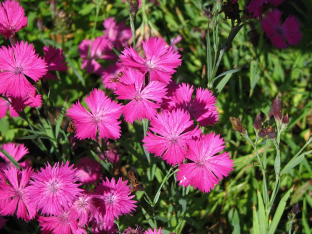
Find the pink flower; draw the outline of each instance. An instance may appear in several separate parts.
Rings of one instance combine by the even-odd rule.
[[[154,228],[154,230],[150,229],[147,230],[147,232],[146,230],[144,234],[163,234],[163,232],[162,232],[160,227],[158,231],[157,228]]]
[[[35,205],[37,205],[42,214],[52,215],[56,215],[60,212],[63,212],[63,209],[66,210],[71,206],[75,198],[81,196],[82,189],[77,188],[80,184],[75,183],[78,179],[75,177],[76,169],[72,169],[74,165],[69,166],[68,160],[65,165],[57,163],[51,168],[50,163],[47,164],[45,169],[41,168],[41,170],[32,176],[31,186],[28,187],[29,193]]]
[[[297,19],[293,16],[288,16],[283,24],[281,24],[281,20],[282,12],[278,10],[274,10],[267,13],[262,21],[261,27],[264,32],[265,32],[267,37],[269,37],[273,45],[279,49],[286,48],[287,48],[289,43],[291,45],[298,45],[302,38],[302,34],[300,30],[300,25]],[[286,43],[285,39],[287,40],[288,44]]]
[[[183,109],[189,112],[192,117],[196,119],[201,126],[214,125],[218,120],[218,113],[216,109],[216,99],[211,92],[207,89],[198,88],[196,91],[196,96],[193,100],[192,96],[194,91],[193,86],[189,86],[188,84],[182,83],[176,89],[171,92],[171,97],[167,97],[172,100],[168,104],[169,111],[175,108]]]
[[[92,43],[91,49],[89,55],[89,48],[91,44],[91,40],[84,40],[80,43],[79,48],[79,52],[82,59],[82,69],[86,69],[87,73],[94,73],[100,75],[104,72],[104,68],[95,60],[115,60],[117,56],[113,53],[112,49],[109,45],[108,40],[103,36],[94,39]]]
[[[30,89],[27,93],[25,97],[21,98],[22,97],[14,97],[8,98],[11,99],[11,102],[13,109],[19,112],[24,110],[26,106],[33,107],[41,107],[42,101],[42,96],[39,94],[37,94],[35,89]]]
[[[27,17],[25,17],[24,9],[22,8],[18,2],[14,1],[6,0],[6,1],[2,3],[2,7],[0,4],[0,32],[6,39],[10,37],[10,36],[14,36],[16,32],[25,27],[27,27]]]
[[[160,102],[166,93],[165,84],[157,81],[150,81],[145,87],[145,75],[138,71],[139,70],[130,69],[125,71],[121,81],[117,84],[116,89],[114,93],[119,96],[116,98],[122,100],[127,99],[131,100],[128,104],[124,106],[123,112],[126,122],[132,123],[136,120],[140,120],[146,118],[150,120],[154,117],[157,112],[157,110],[161,106],[156,102]]]
[[[32,220],[36,214],[36,207],[30,203],[30,198],[27,192],[27,187],[31,176],[34,171],[30,168],[25,169],[27,170],[19,171],[15,166],[4,171],[7,181],[7,183],[3,182],[0,182],[0,200],[4,199],[8,202],[0,211],[1,215],[12,215],[16,212],[17,218],[21,218],[26,221]]]
[[[107,181],[103,180],[102,183],[96,186],[94,194],[94,199],[96,207],[98,207],[100,215],[104,218],[102,219],[108,221],[106,222],[112,221],[119,216],[124,214],[128,214],[134,210],[136,201],[131,200],[135,195],[130,196],[131,192],[129,186],[127,186],[127,181],[123,182],[121,177],[118,180],[116,184],[114,177],[110,182],[108,178],[106,178]]]
[[[101,164],[96,161],[86,157],[80,159],[79,163],[75,165],[75,168],[77,168],[76,175],[78,177],[80,182],[87,184],[91,184],[99,180],[102,176],[101,169]]]
[[[110,234],[119,233],[117,227],[117,226],[114,222],[114,220],[108,220],[102,217],[101,215],[97,214],[97,216],[92,220],[92,224],[91,229],[93,234]]]
[[[27,153],[29,153],[28,149],[23,144],[7,143],[8,144],[3,144],[1,147],[9,153],[17,162],[21,160]],[[0,157],[4,159],[5,162],[0,162],[0,170],[3,170],[15,167],[7,157],[1,152],[0,153]],[[26,168],[30,166],[30,159],[28,159],[23,162],[20,162],[19,164],[22,168]]]
[[[200,191],[208,193],[212,189],[218,184],[220,180],[224,177],[228,176],[229,172],[233,169],[233,161],[229,158],[229,153],[225,152],[221,154],[217,155],[216,154],[224,149],[225,146],[222,138],[219,137],[219,135],[215,136],[213,132],[204,136],[197,140],[193,140],[189,141],[188,146],[188,151],[185,157],[193,162],[180,165],[180,169],[177,174],[177,180],[181,182],[178,184],[186,187],[191,184],[194,188],[198,188]]]
[[[99,130],[99,138],[107,138],[116,139],[120,137],[120,128],[119,124],[121,123],[118,119],[122,112],[122,108],[121,104],[118,104],[107,97],[103,91],[96,89],[89,94],[85,100],[85,101],[90,109],[91,113],[82,106],[79,101],[70,108],[67,115],[72,119],[77,129],[75,136],[80,139],[90,138],[96,140],[97,130]]]
[[[265,7],[265,6],[270,5],[268,6],[273,5],[275,7],[276,7],[281,4],[285,0],[252,0],[247,7],[248,11],[253,14],[254,17],[259,17],[261,20],[262,16],[263,10]]]
[[[0,49],[0,84],[1,82],[0,90],[0,94],[15,97],[25,97],[30,91],[35,89],[25,76],[25,75],[29,78],[36,82],[47,72],[46,63],[36,54],[32,44],[28,45],[28,42],[17,42],[15,46],[7,48],[3,46]]]
[[[69,68],[65,65],[67,65],[67,63],[63,63],[64,57],[63,53],[61,49],[58,49],[52,46],[47,47],[46,45],[44,48],[43,46],[44,55],[43,59],[47,64],[47,70],[50,71],[65,71]],[[46,79],[55,79],[59,80],[54,74],[50,73],[45,73],[47,74],[43,77]]]
[[[17,117],[19,116],[17,112],[16,112],[11,104],[7,101],[2,98],[0,98],[0,119],[5,117],[8,110],[9,108],[10,113],[10,117]]]
[[[183,49],[181,48],[179,48],[175,45],[178,44],[182,39],[182,38],[180,34],[178,35],[176,36],[178,37],[175,37],[171,38],[170,42],[170,46],[172,47],[175,52],[180,51],[178,50],[183,51]]]
[[[41,229],[44,233],[63,234],[78,234],[87,233],[85,229],[79,227],[77,219],[78,217],[77,213],[76,213],[71,210],[66,210],[68,211],[59,211],[57,215],[53,216],[45,217],[43,216],[39,216],[38,220],[39,224],[42,228]]]
[[[149,72],[151,81],[159,81],[165,83],[169,83],[171,79],[171,75],[177,71],[173,70],[178,67],[181,63],[180,55],[176,52],[174,52],[173,48],[167,45],[164,39],[160,39],[152,37],[147,41],[143,41],[143,48],[145,53],[145,57],[143,59],[132,47],[124,49],[120,57],[122,63],[125,67],[130,68],[138,69],[144,73]]]
[[[102,77],[102,81],[104,85],[105,88],[108,89],[115,90],[116,88],[117,83],[119,82],[122,76],[123,72],[125,68],[119,63],[118,62],[115,64],[111,65],[103,72]]]
[[[119,48],[124,47],[127,45],[127,41],[132,37],[132,33],[131,29],[124,24],[124,22],[119,22],[121,23],[117,24],[113,17],[108,17],[110,18],[104,19],[103,26],[107,29],[103,31],[104,33],[105,38],[107,38],[113,45],[116,49],[121,49]]]
[[[93,203],[92,197],[88,194],[84,194],[81,196],[76,200],[74,202],[71,208],[71,209],[75,211],[78,215],[79,222],[78,223],[79,227],[82,227],[88,224],[88,222],[92,220],[93,217],[97,214],[97,210]]]
[[[144,146],[150,153],[154,153],[156,157],[159,156],[169,164],[173,164],[180,163],[185,159],[185,155],[187,151],[187,142],[193,137],[199,136],[201,134],[201,130],[199,130],[197,125],[194,129],[193,123],[190,119],[190,115],[186,112],[182,110],[178,109],[171,112],[164,112],[160,114],[157,114],[155,118],[151,122],[151,126],[149,129],[153,132],[147,132],[147,136],[143,140]]]

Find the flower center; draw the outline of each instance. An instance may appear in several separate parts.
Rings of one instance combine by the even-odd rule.
[[[149,69],[149,70],[153,69],[154,65],[154,64],[150,58],[149,60],[147,60],[145,64],[146,64],[146,65]]]
[[[280,27],[276,29],[276,33],[279,35],[283,36],[284,33],[283,32],[282,27],[281,29]]]
[[[106,197],[106,202],[111,205],[114,203],[115,197],[113,194],[111,194]]]
[[[48,185],[49,189],[50,192],[54,194],[59,190],[58,185],[59,184],[55,181],[51,181]]]
[[[19,66],[21,67],[15,67],[14,74],[21,74],[23,70],[23,67]]]

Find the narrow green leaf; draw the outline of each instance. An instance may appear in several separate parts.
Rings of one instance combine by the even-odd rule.
[[[231,77],[232,75],[232,73],[225,75],[223,79],[222,77],[222,79],[218,84],[216,87],[217,93],[220,93]]]
[[[209,195],[210,194],[205,193],[204,194],[203,193],[199,199],[197,198],[196,197],[194,205],[189,208],[187,212],[188,213],[191,215],[197,210],[198,210],[198,209],[202,204],[203,203],[206,201]]]
[[[143,215],[144,215],[147,221],[152,229],[156,228],[156,226],[152,219],[149,215],[145,210],[143,207],[141,207]]]
[[[207,46],[206,44],[207,50],[207,72],[208,84],[212,78],[213,70],[213,63],[211,47],[209,31],[209,29],[208,27],[207,34]]]
[[[260,227],[259,223],[258,216],[256,209],[255,204],[253,204],[253,234],[260,234]]]
[[[21,167],[18,163],[6,150],[1,147],[0,150],[10,162],[20,170],[21,170]]]
[[[180,201],[180,203],[182,207],[182,210],[185,214],[186,208],[186,199],[185,198],[181,198]]]
[[[259,216],[259,223],[261,224],[260,227],[260,233],[262,234],[266,234],[267,222],[266,213],[265,215],[265,210],[262,197],[261,196],[261,192],[260,194],[259,190],[257,191],[258,199]]]
[[[77,77],[80,82],[81,82],[84,87],[85,87],[85,82],[83,77],[82,76],[75,67],[75,66],[69,57],[65,55],[66,61],[67,63],[68,61],[68,65],[73,69],[73,71]]]
[[[190,217],[184,217],[184,218],[188,224],[191,224],[189,225],[196,227],[194,228],[200,229],[201,227],[195,220]]]
[[[242,25],[238,25],[231,29],[231,31],[225,43],[226,48],[227,47],[231,44],[233,40],[236,36],[238,32],[239,32],[241,28],[245,26],[247,24],[240,24]]]
[[[288,162],[286,166],[282,169],[281,174],[281,176],[285,174],[291,170],[299,164],[300,164],[303,159],[304,159],[305,153],[303,153],[303,154],[296,158],[294,158]]]
[[[276,211],[275,213],[272,221],[269,228],[269,234],[274,234],[277,227],[281,218],[283,213],[286,206],[286,203],[290,195],[293,190],[293,188],[291,188],[283,197],[280,201]]]
[[[229,216],[229,219],[231,224],[234,228],[235,229],[231,232],[234,234],[239,234],[241,233],[240,224],[239,217],[238,213],[236,209],[231,209],[228,216]]]
[[[281,154],[277,153],[274,164],[275,173],[278,178],[280,175],[280,166],[281,164],[280,155]]]
[[[311,229],[307,219],[308,214],[307,213],[307,205],[306,198],[304,198],[303,201],[302,217],[302,221],[303,229],[305,232],[307,234],[311,233],[312,229]]]
[[[100,163],[103,167],[104,168],[108,171],[110,171],[110,169],[109,165],[99,158],[99,157],[96,153],[91,150],[92,151],[90,151],[95,160]]]
[[[82,15],[87,15],[95,8],[95,4],[93,3],[89,3],[88,5],[83,7],[78,13]]]
[[[243,68],[241,67],[239,68],[233,69],[222,73],[213,79],[212,83],[213,83],[218,79],[224,76],[229,74],[233,74],[241,70]]]
[[[268,204],[269,202],[269,197],[267,187],[266,177],[267,176],[263,175],[263,182],[262,189],[262,193],[264,204]]]
[[[62,109],[56,123],[55,128],[55,139],[59,138],[58,137],[59,131],[61,126],[62,120],[63,122],[63,117],[65,112],[65,108],[66,100],[63,105]]]

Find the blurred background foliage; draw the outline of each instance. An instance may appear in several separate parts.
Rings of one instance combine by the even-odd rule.
[[[287,163],[305,143],[311,134],[312,80],[311,74],[312,60],[311,54],[312,50],[312,2],[303,0],[291,1],[286,0],[280,7],[282,11],[296,16],[300,22],[303,35],[303,39],[300,45],[281,50],[275,49],[263,35],[259,21],[251,20],[243,27],[226,50],[216,75],[237,68],[241,69],[225,79],[221,78],[215,83],[213,91],[217,97],[217,105],[221,120],[216,125],[202,130],[206,132],[214,131],[225,139],[226,149],[234,160],[235,170],[209,193],[204,194],[190,187],[185,189],[178,185],[174,176],[165,182],[159,195],[157,191],[170,167],[160,159],[151,157],[150,162],[146,160],[141,143],[142,137],[142,124],[136,123],[122,126],[123,132],[122,137],[115,144],[120,155],[120,163],[109,172],[105,171],[105,176],[126,176],[125,170],[135,167],[146,192],[152,201],[152,205],[148,204],[142,191],[137,191],[138,209],[132,216],[122,217],[118,222],[121,231],[131,225],[137,224],[146,228],[155,225],[176,233],[252,233],[252,217],[253,207],[257,205],[257,190],[262,190],[261,174],[251,147],[241,136],[232,129],[229,117],[238,117],[246,127],[251,139],[255,139],[255,134],[252,126],[254,117],[261,111],[269,113],[271,103],[278,95],[282,101],[284,115],[288,112],[290,119],[288,130],[284,132],[281,138],[281,153],[282,166]],[[18,39],[34,43],[37,53],[43,54],[42,46],[50,44],[63,49],[70,68],[67,73],[59,73],[61,81],[49,80],[50,91],[44,98],[48,111],[57,118],[63,105],[67,108],[73,103],[84,98],[94,88],[104,88],[99,75],[88,74],[82,70],[78,47],[82,40],[103,35],[103,19],[113,16],[117,22],[125,21],[129,26],[129,5],[121,1],[95,0],[74,0],[54,1],[20,0],[28,18],[28,27],[18,32]],[[189,0],[181,1],[158,0],[159,4],[151,1],[139,9],[135,23],[138,34],[145,36],[162,36],[170,45],[170,39],[178,35],[182,35],[182,40],[178,45],[183,61],[173,79],[179,82],[186,82],[198,87],[207,87],[207,39],[206,35],[209,21],[204,14],[204,9],[212,11],[216,0]],[[299,233],[311,233],[312,215],[312,184],[311,155],[308,155],[301,164],[287,174],[282,180],[281,189],[276,201],[280,200],[284,193],[294,186],[294,191],[291,196],[276,232],[284,234],[287,229],[287,214],[296,202],[302,211],[297,215],[293,226],[299,226]],[[0,119],[1,142],[7,142],[26,136],[26,122],[20,118],[10,118]],[[226,41],[231,31],[231,20],[225,20],[224,13],[219,13],[219,32],[217,36],[220,42],[219,49]],[[80,148],[67,151],[74,162],[81,156],[92,155],[95,146],[83,141]],[[275,177],[273,165],[275,153],[272,144],[268,143],[268,184],[270,192]],[[31,157],[44,159],[53,156],[54,152],[47,156],[36,144],[27,140]],[[28,108],[25,113],[36,123],[34,110]],[[7,46],[8,42],[1,37],[0,44]],[[65,115],[63,127],[65,132],[67,119]],[[240,10],[244,5],[244,1],[239,0]],[[96,18],[97,6],[100,2],[99,13]],[[221,92],[214,88],[222,84]],[[102,61],[102,65],[107,67],[109,63]],[[59,145],[65,143],[56,138]],[[209,39],[213,40],[211,28]],[[265,140],[261,145],[265,148]],[[67,147],[58,146],[63,149]]]

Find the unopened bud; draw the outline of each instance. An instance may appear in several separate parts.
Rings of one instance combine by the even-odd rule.
[[[247,135],[247,131],[243,124],[241,123],[239,119],[234,117],[230,117],[230,119],[231,123],[235,130],[244,135]]]
[[[276,133],[273,127],[269,126],[267,126],[266,129],[267,134],[270,139],[275,139],[276,137]]]
[[[38,18],[37,21],[37,26],[40,32],[44,31],[43,30],[43,19],[42,18]]]
[[[262,123],[265,122],[266,119],[266,115],[261,111],[260,110],[260,115]]]
[[[282,110],[281,102],[278,97],[278,95],[272,103],[270,111],[269,116],[270,117],[274,116],[275,119],[280,120],[282,119],[282,113],[281,108]]]
[[[253,126],[256,130],[260,130],[262,125],[261,117],[260,114],[257,114],[257,115],[254,120],[254,125]]]
[[[284,124],[288,124],[289,122],[289,117],[287,113],[282,119],[282,123]]]
[[[267,133],[266,129],[261,129],[258,134],[258,136],[262,138],[266,136],[267,134]]]
[[[139,7],[139,1],[137,0],[129,0],[130,6],[130,13],[133,18],[135,18],[136,15],[138,11]]]

